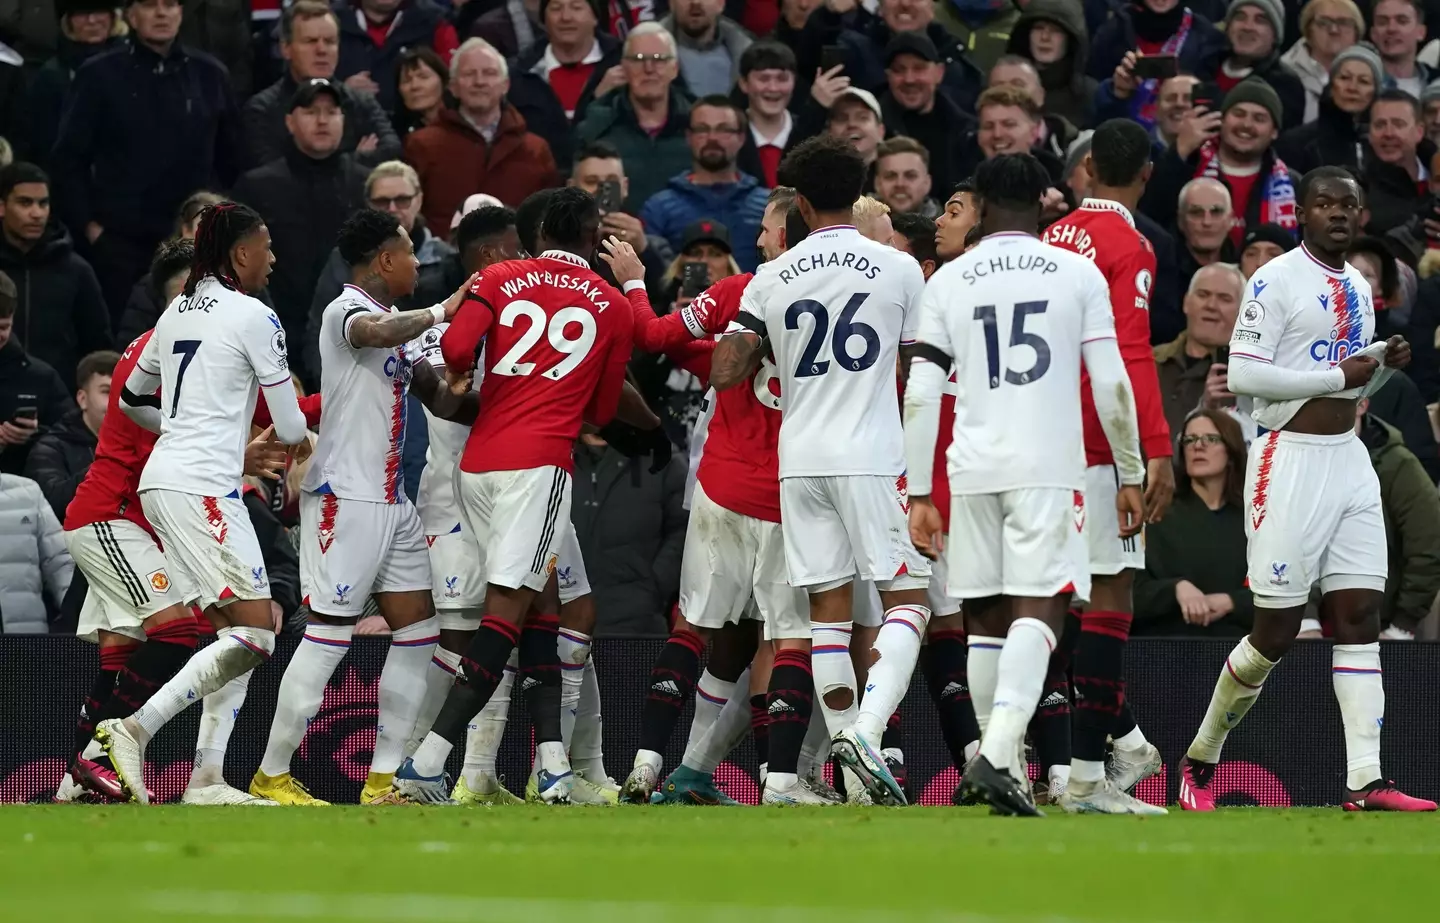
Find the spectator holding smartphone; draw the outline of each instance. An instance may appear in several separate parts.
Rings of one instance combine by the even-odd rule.
[[[1155,108],[1161,81],[1155,78],[1143,79],[1136,72],[1136,60],[1143,55],[1171,55],[1177,59],[1177,73],[1193,74],[1203,80],[1213,78],[1227,47],[1224,35],[1204,16],[1177,0],[1141,0],[1119,10],[1095,32],[1088,65],[1089,75],[1102,82],[1096,97],[1097,119],[1113,100],[1125,101],[1128,107],[1126,115],[1152,130],[1156,121]]]
[[[1202,268],[1193,276],[1184,299],[1185,331],[1173,341],[1155,348],[1154,352],[1165,415],[1172,432],[1180,431],[1188,415],[1198,407],[1217,409],[1235,404],[1226,386],[1226,363],[1223,352],[1228,346],[1238,311],[1245,280],[1232,264],[1217,263]]]
[[[668,240],[649,234],[640,219],[622,209],[629,194],[629,181],[623,160],[618,150],[606,142],[596,141],[582,147],[578,152],[567,184],[580,188],[596,197],[601,214],[601,238],[616,237],[634,249],[645,267],[647,289],[654,305],[665,304],[665,279],[673,253]],[[602,264],[595,270],[604,277],[610,278],[608,265]]]
[[[8,275],[0,271],[0,473],[17,474],[22,472],[36,436],[47,427],[58,421],[73,405],[63,381],[50,365],[29,355],[20,342],[12,336],[14,317],[18,300],[18,290]]]

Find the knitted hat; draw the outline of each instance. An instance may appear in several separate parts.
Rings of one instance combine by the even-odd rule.
[[[1346,48],[1335,55],[1330,68],[1329,74],[1333,77],[1343,62],[1351,60],[1357,60],[1367,65],[1371,70],[1377,91],[1383,84],[1385,77],[1382,61],[1376,48],[1369,43],[1361,42]]]
[[[1068,180],[1083,160],[1086,155],[1090,153],[1092,145],[1093,130],[1087,130],[1079,133],[1075,139],[1068,148],[1061,176],[1062,180]]]
[[[602,29],[608,21],[607,17],[603,15],[600,0],[587,0],[596,17],[597,23]],[[549,0],[540,0],[538,12],[538,16],[539,22],[543,25],[545,21],[546,10],[549,4]]]
[[[1257,77],[1252,76],[1244,79],[1225,95],[1221,108],[1222,113],[1241,103],[1250,103],[1262,106],[1268,111],[1277,128],[1282,122],[1282,105],[1277,93],[1267,82]]]
[[[1296,244],[1294,233],[1276,224],[1266,223],[1257,226],[1247,231],[1243,239],[1242,252],[1253,244],[1260,242],[1267,242],[1278,246],[1283,250],[1287,252],[1295,248]]]
[[[123,0],[57,0],[55,10],[58,17],[63,19],[68,16],[104,12],[113,12],[123,5]]]
[[[1420,99],[1423,104],[1432,101],[1440,100],[1440,78],[1433,81],[1423,88]]]
[[[1285,12],[1280,0],[1235,0],[1230,6],[1223,25],[1228,28],[1229,23],[1236,10],[1248,5],[1258,8],[1271,24],[1275,34],[1275,48],[1283,47]]]

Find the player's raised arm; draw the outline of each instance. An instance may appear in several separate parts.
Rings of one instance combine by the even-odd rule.
[[[475,369],[477,350],[494,320],[494,304],[499,296],[493,267],[468,286],[466,295],[463,299],[440,342],[442,356],[448,370],[462,373]]]
[[[146,343],[139,358],[122,386],[119,404],[125,414],[145,429],[158,434],[161,430],[161,415],[158,393],[161,384],[158,347],[153,333]]]
[[[758,290],[758,286],[753,279],[742,297],[739,313],[715,348],[711,358],[710,385],[719,392],[749,380],[760,366],[768,341]]]
[[[432,326],[452,319],[479,278],[478,274],[472,276],[442,303],[427,308],[387,313],[382,313],[355,308],[345,322],[344,333],[350,345],[357,348],[375,347],[390,348],[410,342]]]

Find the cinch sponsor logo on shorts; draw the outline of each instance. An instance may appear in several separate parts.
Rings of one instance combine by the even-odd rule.
[[[169,589],[170,585],[170,581],[164,569],[161,569],[147,574],[147,579],[150,585],[156,592],[163,593]]]

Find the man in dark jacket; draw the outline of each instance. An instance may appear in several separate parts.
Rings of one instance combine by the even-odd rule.
[[[76,400],[78,406],[37,439],[27,461],[24,474],[36,482],[60,521],[64,522],[66,509],[94,459],[99,431],[106,412],[114,369],[120,357],[115,351],[104,350],[89,354],[81,360],[75,374],[77,379]]]
[[[1234,267],[1227,264],[1214,264],[1201,269],[1192,279],[1184,301],[1186,328],[1175,340],[1153,348],[1166,420],[1174,433],[1182,432],[1187,414],[1201,406],[1216,409],[1234,404],[1233,396],[1224,391],[1224,365],[1221,351],[1227,349],[1238,311],[1245,280]]]
[[[52,155],[59,214],[73,235],[83,235],[112,316],[118,318],[135,281],[143,274],[156,245],[172,231],[175,213],[184,199],[199,188],[227,188],[236,178],[241,145],[236,107],[224,67],[209,56],[176,43],[181,16],[180,0],[133,0],[125,11],[134,35],[129,45],[96,56],[77,71]]]
[[[666,632],[669,610],[678,597],[681,556],[688,517],[683,505],[686,465],[677,455],[660,474],[651,474],[644,459],[627,459],[596,436],[583,436],[575,451],[574,496],[571,515],[594,594],[598,616],[596,636],[662,635]]]
[[[892,136],[901,135],[913,138],[926,147],[930,155],[930,170],[934,187],[940,190],[949,190],[961,179],[970,174],[961,167],[965,157],[965,133],[976,121],[942,88],[943,66],[937,50],[929,38],[921,34],[901,33],[893,38],[884,50],[886,90],[879,100],[887,133]]]
[[[338,152],[344,121],[339,90],[331,80],[313,80],[301,85],[292,99],[286,121],[292,137],[291,147],[282,158],[244,174],[234,190],[234,198],[258,210],[269,229],[276,260],[268,288],[278,315],[292,344],[304,341],[308,311],[316,284],[341,224],[364,203],[363,193],[366,173],[349,155]]]
[[[1424,126],[1418,101],[1403,91],[1391,88],[1378,93],[1371,107],[1367,150],[1362,169],[1362,179],[1366,188],[1366,204],[1371,217],[1365,229],[1368,234],[1382,235],[1392,229],[1406,224],[1415,214],[1428,190],[1426,175],[1437,148],[1424,134]]]
[[[1085,73],[1089,54],[1089,35],[1079,0],[1031,0],[1019,17],[1011,33],[1007,48],[1009,54],[1018,55],[1032,61],[1044,90],[1044,111],[1059,116],[1076,126],[1092,125],[1091,115],[1097,81]]]
[[[1216,82],[1222,92],[1226,92],[1248,76],[1258,76],[1273,88],[1281,101],[1280,130],[1287,130],[1302,124],[1305,107],[1305,89],[1298,76],[1279,63],[1284,37],[1284,9],[1280,0],[1236,0],[1231,5],[1223,25],[1229,49],[1216,74]]]
[[[824,47],[837,44],[842,51],[844,71],[852,86],[879,94],[886,86],[886,49],[898,33],[921,34],[929,39],[944,67],[942,85],[951,98],[968,112],[984,86],[984,74],[964,45],[935,20],[936,5],[920,0],[882,0],[873,15],[852,0],[836,0],[819,7],[811,13],[796,49],[799,64],[797,94],[801,99],[809,94],[810,82],[821,67]]]
[[[1300,176],[1322,165],[1343,166],[1360,175],[1370,107],[1383,81],[1383,72],[1380,58],[1369,45],[1357,44],[1336,55],[1329,70],[1330,81],[1319,97],[1317,118],[1282,134],[1275,144],[1277,155]],[[1362,77],[1368,69],[1371,80],[1367,88]]]
[[[0,271],[0,473],[20,474],[37,435],[56,423],[74,406],[67,389],[54,369],[42,361],[28,355],[21,344],[11,336],[17,297],[14,283]]]
[[[288,66],[285,76],[250,99],[243,107],[242,117],[247,147],[246,167],[253,168],[282,157],[290,142],[286,121],[289,103],[301,83],[315,78],[333,79],[338,61],[339,23],[333,11],[320,0],[298,0],[286,9],[281,20],[280,52]],[[346,125],[339,151],[354,154],[359,163],[367,167],[400,157],[402,143],[374,95],[337,86]]]
[[[1419,624],[1428,614],[1440,589],[1440,499],[1433,483],[1413,454],[1406,447],[1399,431],[1366,411],[1369,401],[1361,400],[1358,408],[1357,433],[1367,448],[1380,483],[1389,558],[1388,574],[1381,611],[1381,622],[1396,633],[1393,637],[1412,636]]]
[[[75,387],[74,370],[82,355],[112,346],[109,312],[92,268],[73,251],[69,234],[61,224],[51,219],[49,178],[36,166],[22,162],[0,169],[0,267],[17,286],[18,299],[13,336],[32,354],[59,370],[68,387]]]
[[[21,131],[11,139],[21,157],[43,167],[48,167],[66,97],[77,69],[92,57],[123,43],[124,24],[117,13],[115,0],[59,0],[54,7],[61,20],[55,56],[46,61],[33,76],[26,91]]]
[[[407,48],[419,45],[431,45],[447,64],[459,43],[455,29],[440,6],[428,0],[337,0],[333,8],[340,25],[339,63],[335,76],[349,88],[375,94],[385,112],[394,112],[397,104],[398,78],[397,69],[400,55]]]

